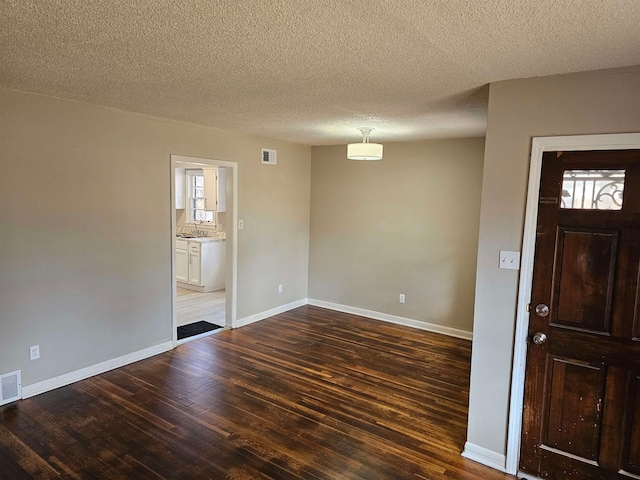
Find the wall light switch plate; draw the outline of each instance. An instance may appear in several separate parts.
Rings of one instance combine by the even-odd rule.
[[[31,346],[29,350],[30,352],[30,360],[35,360],[40,358],[39,345],[34,345],[36,346]]]
[[[506,269],[519,270],[520,260],[520,252],[514,251],[500,251],[499,266],[500,269]]]
[[[239,221],[238,219],[238,229],[241,230],[244,228],[244,222],[241,218]]]
[[[403,303],[404,305],[405,301],[405,294],[399,294],[399,303]]]

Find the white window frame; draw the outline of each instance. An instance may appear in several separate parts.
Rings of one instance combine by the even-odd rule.
[[[202,197],[197,197],[193,196],[195,187],[194,180],[196,176],[202,176],[204,181],[204,172],[199,169],[188,169],[185,171],[186,175],[186,210],[187,223],[192,224],[207,224],[216,225],[216,212],[214,211],[203,209],[196,209],[193,205],[195,199],[204,199],[204,193]],[[212,216],[211,220],[195,220],[195,211],[211,212]],[[203,192],[204,190],[204,182],[203,184]]]

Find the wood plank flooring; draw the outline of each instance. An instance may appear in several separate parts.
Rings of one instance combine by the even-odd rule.
[[[206,321],[215,325],[225,326],[226,322],[225,313],[225,296],[226,294],[225,289],[207,293],[198,292],[178,287],[176,301],[177,326],[181,326],[201,321]]]
[[[248,326],[184,344],[171,351],[8,406],[0,407],[0,475],[1,479],[47,478],[150,479],[394,479],[446,479],[493,480],[514,478],[460,457],[465,438],[471,342],[309,306],[305,306]]]

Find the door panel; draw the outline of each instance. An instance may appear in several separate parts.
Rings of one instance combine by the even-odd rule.
[[[633,321],[632,334],[632,338],[636,341],[640,341],[640,265],[636,265],[636,269],[638,272],[638,277],[636,278],[635,293],[635,303],[633,315],[634,319]]]
[[[579,230],[571,228],[558,228],[556,252],[558,259],[556,263],[554,284],[558,286],[555,293],[554,310],[558,312],[552,323],[580,329],[609,333],[611,310],[611,301],[615,268],[615,262],[618,238],[617,231]]]
[[[520,467],[522,471],[539,477],[559,480],[568,478],[618,480],[640,477],[640,317],[640,150],[615,152],[547,152],[543,159],[531,305],[549,305],[548,315],[530,313]],[[535,344],[531,341],[535,333],[544,333],[546,341]]]
[[[184,282],[188,282],[189,263],[188,254],[187,250],[176,250],[176,277],[177,281]]]
[[[200,254],[189,252],[189,283],[196,285],[202,285],[201,280],[201,258]]]
[[[551,357],[549,363],[549,393],[547,423],[544,427],[547,435],[542,445],[590,460],[597,460],[601,424],[601,401],[604,391],[605,372],[603,368],[575,360],[557,357]]]
[[[640,476],[640,402],[638,401],[640,393],[640,377],[637,375],[630,376],[629,394],[624,416],[628,419],[628,425],[624,440],[623,450],[624,456],[622,463],[624,471]]]

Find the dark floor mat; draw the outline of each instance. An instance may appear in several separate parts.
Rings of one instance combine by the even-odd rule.
[[[194,323],[177,327],[177,336],[178,340],[190,337],[214,330],[223,328],[223,327],[204,321],[199,321]]]

